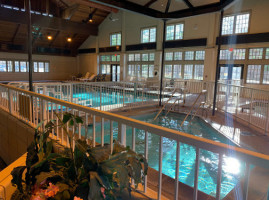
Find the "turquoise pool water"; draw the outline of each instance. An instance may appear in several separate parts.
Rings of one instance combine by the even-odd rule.
[[[102,97],[102,106],[108,105],[121,104],[123,103],[123,92],[113,91],[114,92],[110,91],[110,92],[105,91],[101,93]],[[100,93],[98,90],[97,92],[85,93],[78,92],[78,93],[73,94],[73,100],[76,101],[91,101],[92,103],[92,107],[96,107],[100,106]],[[124,103],[132,103],[146,101],[154,99],[158,99],[158,96],[154,95],[148,95],[150,94],[145,95],[145,96],[140,93],[137,94],[131,91],[125,91],[124,96]]]
[[[153,122],[156,113],[146,115],[133,117],[136,119],[154,124],[173,129],[182,131],[190,134],[209,139],[227,144],[234,145],[232,142],[223,136],[199,118],[195,118],[190,126],[188,120],[187,120],[182,128],[179,127],[185,116],[184,115],[174,114],[170,113],[165,119],[162,114]],[[218,155],[212,152],[201,150],[200,155],[199,180],[198,189],[203,192],[212,196],[216,196],[218,161]],[[221,198],[224,198],[235,186],[238,182],[241,176],[245,166],[234,157],[224,157],[222,176]],[[179,177],[179,181],[192,187],[194,186],[194,179],[195,165],[196,151],[194,147],[186,144],[181,143],[180,150]],[[167,138],[163,138],[163,173],[175,179],[176,153],[176,142]],[[159,153],[159,136],[149,133],[148,138],[149,144],[148,142],[149,157],[148,161],[150,167],[158,170],[158,165],[159,161],[158,157]],[[144,154],[144,137],[145,135],[144,131],[136,129],[136,152]],[[105,142],[109,143],[109,137],[110,125],[109,123],[105,123]],[[131,146],[132,131],[130,127],[127,127],[127,145]],[[117,138],[118,128],[117,123],[113,123],[113,134],[115,139]],[[100,124],[97,124],[96,131],[97,142],[101,142],[100,137]],[[89,127],[88,131],[90,136],[92,135],[92,127]]]

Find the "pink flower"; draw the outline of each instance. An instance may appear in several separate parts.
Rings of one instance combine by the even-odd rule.
[[[104,187],[100,187],[102,188],[100,189],[102,194],[105,200],[106,197],[105,192],[105,188]]]
[[[80,198],[75,196],[74,199],[75,200],[84,200]]]
[[[55,185],[54,185],[51,183],[49,183],[49,187],[45,190],[45,196],[48,197],[52,197],[56,195],[59,190],[59,187]]]

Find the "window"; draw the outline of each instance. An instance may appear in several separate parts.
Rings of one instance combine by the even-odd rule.
[[[20,72],[20,66],[19,61],[16,61],[14,62],[15,66],[15,72]]]
[[[172,61],[173,59],[173,52],[166,52],[165,55],[165,60],[168,61]]]
[[[145,43],[156,42],[156,27],[152,27],[154,28],[146,28],[141,30],[141,43]]]
[[[154,53],[150,53],[149,56],[149,61],[154,61],[155,59],[155,54]]]
[[[266,52],[265,59],[269,59],[269,48],[266,48]]]
[[[246,14],[241,14],[230,16],[223,17],[222,31],[222,35],[237,34],[243,33],[247,33],[248,31],[249,26],[249,22],[250,14],[248,13],[244,13]]]
[[[247,75],[247,79],[246,82],[249,83],[260,83],[261,69],[261,65],[248,65]]]
[[[183,39],[184,28],[184,24],[178,24],[174,25],[167,25],[166,30],[166,40],[176,40]]]
[[[135,54],[135,61],[140,61],[140,54]]]
[[[245,59],[246,49],[234,49],[233,52],[233,59],[236,60],[244,60]]]
[[[148,78],[148,65],[142,65],[142,77],[147,78]]]
[[[174,79],[178,79],[182,78],[181,69],[181,65],[174,65],[173,68],[173,77]]]
[[[27,72],[27,66],[26,61],[21,61],[20,64],[20,72]]]
[[[220,53],[220,60],[230,60],[231,56],[231,51],[227,50],[221,50]]]
[[[194,51],[186,51],[185,54],[185,60],[194,60]]]
[[[44,63],[43,62],[39,62],[38,65],[39,69],[38,72],[44,72],[45,71],[44,68]]]
[[[111,34],[110,37],[110,46],[121,46],[121,33],[113,33],[115,34]]]
[[[47,62],[45,62],[45,72],[49,72],[49,63]]]
[[[247,33],[248,31],[249,24],[249,20],[250,14],[248,13],[246,14],[241,14],[236,16],[236,21],[235,32],[236,34],[241,33]]]
[[[5,60],[0,60],[0,72],[6,72],[7,71],[7,67],[6,62]]]
[[[7,61],[7,64],[8,72],[13,72],[13,61]]]
[[[263,84],[269,84],[269,65],[265,65],[264,68],[263,80]]]
[[[142,61],[149,61],[149,57],[148,54],[142,54]]]
[[[128,57],[128,61],[134,61],[134,54],[129,54]]]
[[[182,52],[174,52],[174,60],[182,60]]]
[[[262,59],[263,55],[263,48],[252,48],[254,49],[249,49],[249,59]]]
[[[184,65],[184,79],[192,79],[193,75],[192,76],[193,72],[193,65]]]
[[[33,62],[34,72],[38,72],[38,63],[37,62]]]
[[[149,73],[148,77],[154,77],[154,65],[149,65]]]
[[[165,78],[170,78],[171,80],[172,76],[172,65],[165,65]]]
[[[204,60],[205,56],[205,51],[196,51],[195,58],[195,60]]]
[[[111,68],[109,64],[102,64],[101,66],[102,74],[110,74],[111,72]]]
[[[205,65],[195,65],[194,72],[194,79],[199,80],[203,80],[204,66]]]

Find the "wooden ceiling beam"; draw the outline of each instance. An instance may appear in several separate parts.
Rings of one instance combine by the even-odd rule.
[[[150,0],[149,2],[144,5],[144,7],[148,7],[147,8],[151,6],[151,5],[157,1],[158,0]]]
[[[188,1],[190,0],[183,0],[186,5],[190,8],[191,8],[195,7]]]
[[[86,24],[74,22],[67,20],[66,20],[59,18],[40,15],[32,14],[32,25],[34,26],[38,26],[46,29],[46,28],[55,30],[64,31],[71,33],[75,33],[87,35],[95,35],[95,37],[98,33],[98,26],[93,24]],[[27,13],[25,12],[14,10],[4,8],[0,7],[0,21],[6,21],[19,24],[26,24],[27,22]]]
[[[12,43],[13,44],[18,33],[19,32],[20,24],[17,25],[17,26],[14,34],[11,41]]]
[[[118,11],[118,9],[110,6],[100,4],[92,1],[84,0],[70,0],[68,1],[83,5],[88,6],[94,8],[95,8],[106,11],[111,12],[117,13]]]
[[[167,3],[165,11],[165,13],[168,13],[171,3],[171,0],[168,0]]]
[[[60,32],[61,31],[57,31],[49,45],[49,47],[51,47],[57,38]]]

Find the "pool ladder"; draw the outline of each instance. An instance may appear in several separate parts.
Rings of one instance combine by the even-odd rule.
[[[190,110],[182,122],[180,126],[181,128],[182,126],[188,117],[192,112],[194,109],[194,107],[201,96],[203,94],[207,93],[207,90],[202,90],[202,91],[198,96],[192,106]],[[193,120],[197,113],[200,107],[201,109],[201,106],[205,106],[205,102],[201,102],[199,105],[199,106],[196,110],[193,116],[192,117],[190,122]]]
[[[160,114],[164,109],[167,104],[169,104],[170,101],[174,98],[175,98],[175,100],[171,106],[170,105],[169,110],[171,110],[173,106],[174,106],[176,102],[180,100],[182,97],[182,93],[178,92],[177,89],[173,89],[175,90],[171,93],[171,96],[165,103],[161,108],[159,112],[157,114],[153,121],[155,121],[158,117]],[[179,97],[174,97],[174,96],[177,92],[179,93]],[[167,112],[166,116],[168,114]]]

